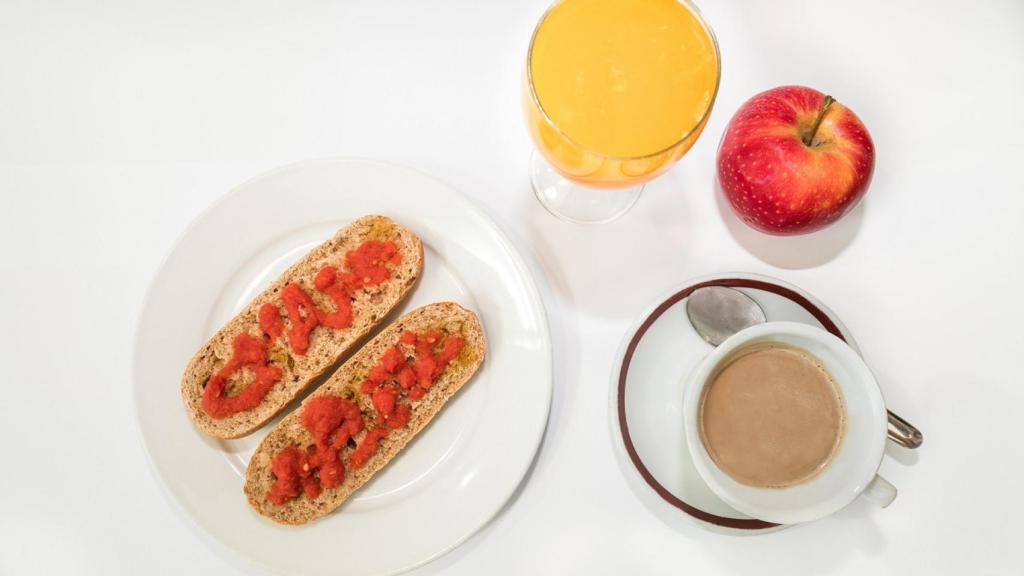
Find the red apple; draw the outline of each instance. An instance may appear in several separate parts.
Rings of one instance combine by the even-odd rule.
[[[744,222],[763,232],[780,235],[802,234],[818,230],[836,221],[853,208],[865,194],[871,180],[874,166],[874,145],[866,128],[853,111],[817,90],[800,86],[783,86],[757,94],[741,106],[728,125],[719,148],[717,160],[718,177],[726,197],[736,213]]]

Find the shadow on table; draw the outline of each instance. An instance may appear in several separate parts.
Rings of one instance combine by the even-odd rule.
[[[919,449],[909,449],[899,445],[891,441],[886,442],[885,454],[896,461],[905,466],[911,466],[916,465],[919,459]]]
[[[752,574],[764,572],[767,568],[774,573],[811,574],[824,574],[833,572],[835,568],[847,563],[854,557],[874,557],[883,553],[888,545],[875,523],[873,515],[888,513],[865,501],[857,500],[841,512],[822,520],[769,533],[740,538],[710,534],[698,527],[691,527],[692,532],[700,531],[699,539],[708,557],[727,568],[725,573]]]
[[[719,183],[716,178],[715,189],[716,202],[721,216],[730,234],[749,253],[768,264],[785,269],[800,269],[817,267],[831,261],[844,251],[853,241],[860,230],[865,210],[865,201],[861,201],[853,210],[831,226],[811,234],[795,236],[775,236],[759,232],[750,227],[737,217],[726,199]]]
[[[797,574],[827,574],[856,556],[873,557],[884,553],[887,543],[874,521],[875,515],[889,513],[859,498],[846,508],[830,517],[812,523],[763,531],[740,531],[706,525],[669,506],[640,480],[634,470],[624,470],[633,492],[645,507],[669,529],[701,547],[703,556],[711,559],[724,567],[723,573],[734,574],[786,573]],[[677,558],[681,566],[687,561],[684,555]],[[679,550],[693,550],[682,545]]]
[[[704,555],[725,567],[725,574],[756,574],[765,572],[803,574],[825,574],[857,557],[873,557],[884,553],[888,544],[875,522],[876,515],[898,513],[899,499],[888,509],[880,509],[874,504],[859,498],[842,510],[827,518],[806,524],[763,531],[740,531],[706,525],[667,504],[645,484],[625,460],[624,452],[619,448],[618,465],[634,494],[646,508],[669,529],[700,546]],[[904,465],[915,465],[918,460],[918,452],[887,442],[886,454]],[[686,559],[682,556],[678,561],[683,564]],[[617,436],[612,442],[622,442]]]
[[[646,306],[650,297],[677,283],[685,274],[688,255],[693,250],[688,195],[699,191],[682,189],[679,179],[671,172],[648,184],[635,206],[629,212],[613,222],[599,225],[581,225],[565,222],[548,213],[536,200],[531,199],[525,214],[527,226],[527,244],[531,246],[553,292],[570,307],[604,318],[632,319],[641,307]],[[523,193],[532,194],[528,188]]]

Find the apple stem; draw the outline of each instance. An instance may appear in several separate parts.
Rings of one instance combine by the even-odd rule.
[[[835,101],[833,97],[829,95],[826,95],[823,101],[821,108],[811,129],[805,136],[803,141],[806,146],[811,146],[817,131],[827,111],[831,105]]]

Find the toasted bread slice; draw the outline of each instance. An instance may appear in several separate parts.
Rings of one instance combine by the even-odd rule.
[[[253,432],[275,416],[343,356],[351,350],[402,301],[422,274],[423,250],[420,239],[408,229],[383,216],[365,216],[340,229],[331,239],[313,249],[287,270],[202,346],[186,367],[181,385],[181,392],[188,414],[199,429],[212,436],[220,438],[237,438]],[[390,267],[390,278],[378,286],[359,289],[354,295],[352,324],[344,330],[318,326],[310,334],[309,347],[305,354],[297,356],[284,335],[268,350],[272,365],[279,366],[284,372],[257,407],[239,412],[225,418],[215,419],[204,410],[202,400],[206,382],[231,358],[233,341],[241,332],[259,335],[258,311],[265,302],[279,302],[282,289],[290,282],[301,284],[319,308],[334,309],[329,298],[313,287],[314,277],[327,264],[344,271],[345,254],[367,240],[394,241],[402,258],[401,263]],[[291,325],[282,309],[286,334]],[[229,386],[226,392],[230,395],[238,392]]]
[[[471,377],[482,363],[486,349],[484,331],[476,315],[454,303],[442,302],[418,308],[394,322],[347,361],[297,409],[287,416],[269,432],[250,459],[244,489],[251,506],[259,513],[280,523],[294,525],[306,523],[332,512],[399,453],[413,437],[423,429],[448,401]],[[350,399],[358,405],[368,428],[375,412],[370,396],[361,392],[360,386],[368,373],[388,348],[397,344],[405,331],[421,332],[439,329],[449,335],[458,335],[464,339],[464,344],[457,358],[448,365],[421,399],[412,402],[411,417],[404,427],[392,431],[380,442],[376,451],[362,468],[352,469],[346,460],[353,448],[342,448],[341,457],[347,468],[343,482],[337,487],[323,489],[315,499],[302,494],[280,507],[267,499],[275,480],[271,470],[274,457],[284,449],[294,446],[305,447],[313,444],[313,438],[301,422],[301,413],[311,400],[322,395],[334,395]],[[365,429],[354,437],[355,443],[361,443],[367,433]]]

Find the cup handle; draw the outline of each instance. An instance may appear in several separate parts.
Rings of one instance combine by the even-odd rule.
[[[897,496],[897,488],[885,479],[877,474],[862,492],[861,496],[882,508],[889,506]]]

